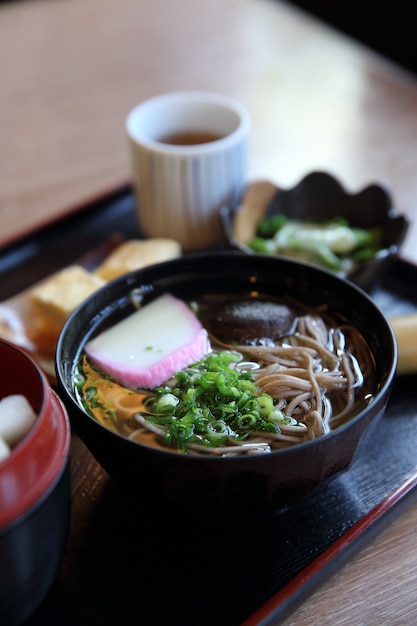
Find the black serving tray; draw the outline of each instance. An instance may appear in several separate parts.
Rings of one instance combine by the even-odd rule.
[[[70,537],[61,570],[45,601],[25,626],[80,626],[92,624],[126,626],[217,626],[221,624],[255,626],[281,623],[320,584],[417,497],[417,420],[416,375],[397,377],[388,407],[377,431],[349,471],[324,484],[288,510],[260,520],[229,523],[171,519],[168,513],[161,517],[141,506],[140,485],[136,494],[127,494],[114,484],[91,456],[87,472],[79,468],[81,455],[89,455],[74,433],[72,448],[73,503]],[[47,275],[77,260],[82,255],[87,266],[90,251],[105,244],[109,237],[133,238],[140,236],[135,217],[135,201],[130,187],[126,186],[76,211],[69,217],[28,238],[0,251],[0,301],[10,298]],[[382,284],[372,292],[372,297],[389,316],[417,311],[417,266],[397,258],[391,264]]]

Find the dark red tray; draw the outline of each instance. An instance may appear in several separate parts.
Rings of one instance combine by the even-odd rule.
[[[416,376],[397,377],[389,405],[377,431],[349,471],[322,486],[287,511],[249,523],[178,521],[167,514],[159,518],[141,507],[140,489],[134,494],[124,494],[92,460],[90,477],[86,475],[83,493],[77,483],[67,550],[58,578],[43,604],[27,622],[27,626],[57,626],[108,625],[181,626],[256,625],[279,624],[322,582],[417,497],[417,419]],[[9,298],[45,276],[76,260],[83,254],[100,245],[115,233],[129,239],[139,235],[134,214],[135,202],[130,188],[126,186],[45,230],[0,252],[0,301]],[[383,283],[371,295],[388,315],[417,311],[417,267],[402,260],[393,261]],[[77,455],[83,445],[75,440],[72,462],[73,472],[77,474]]]

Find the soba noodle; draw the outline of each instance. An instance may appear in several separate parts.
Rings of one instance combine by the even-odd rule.
[[[260,395],[265,394],[272,397],[275,411],[283,413],[284,419],[279,422],[276,432],[255,431],[246,437],[229,437],[225,445],[211,447],[195,441],[189,442],[184,451],[194,454],[228,455],[262,453],[299,444],[322,436],[350,419],[368,404],[374,391],[374,368],[370,351],[360,333],[349,325],[335,325],[333,321],[319,314],[308,314],[297,317],[293,332],[279,340],[250,344],[221,341],[214,336],[210,335],[213,351],[228,350],[241,354],[241,360],[230,365],[240,372],[250,372]],[[135,441],[162,447],[167,431],[167,425],[155,423],[149,419],[147,399],[153,392],[126,389],[93,368],[85,355],[82,366],[83,383],[80,387],[81,401],[96,418],[107,427]],[[89,402],[86,389],[100,389],[100,400],[94,407]],[[176,381],[175,377],[166,383],[167,388],[174,388]]]

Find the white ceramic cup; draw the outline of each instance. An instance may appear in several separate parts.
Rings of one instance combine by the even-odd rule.
[[[241,199],[246,182],[247,144],[250,127],[250,117],[244,105],[227,96],[210,92],[186,91],[163,94],[145,101],[133,109],[127,117],[126,126],[132,154],[133,184],[137,196],[138,216],[141,232],[148,237],[166,237],[176,239],[185,251],[204,250],[221,244],[224,239],[220,223],[219,210],[223,205],[236,206]],[[195,140],[203,143],[183,144],[170,143],[172,136],[180,134],[183,138],[190,133],[208,133],[210,137],[201,136]]]

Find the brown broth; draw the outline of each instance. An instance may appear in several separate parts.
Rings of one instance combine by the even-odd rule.
[[[208,143],[216,141],[222,138],[221,134],[216,133],[209,131],[186,131],[174,133],[163,137],[158,140],[162,143],[174,145],[196,145]]]

